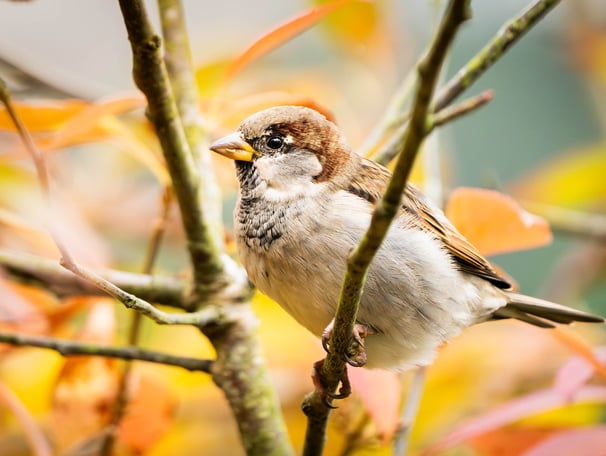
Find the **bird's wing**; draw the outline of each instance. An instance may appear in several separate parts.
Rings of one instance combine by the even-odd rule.
[[[408,224],[433,234],[453,256],[460,270],[487,280],[499,288],[506,289],[510,288],[511,284],[496,272],[491,265],[470,242],[465,239],[450,222],[441,210],[433,205],[415,186],[408,184],[403,194],[401,209],[401,215],[406,214],[405,220]],[[379,201],[390,177],[390,171],[378,164],[369,160],[362,159],[359,171],[348,184],[348,191],[368,201],[374,205]]]

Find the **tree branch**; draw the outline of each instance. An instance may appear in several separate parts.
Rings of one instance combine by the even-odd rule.
[[[419,80],[414,99],[411,118],[404,139],[399,148],[396,166],[382,199],[373,212],[370,226],[357,247],[347,261],[347,270],[342,287],[330,344],[331,350],[328,354],[322,368],[322,375],[328,391],[334,392],[345,371],[345,363],[341,354],[346,353],[351,344],[353,327],[356,320],[358,306],[369,266],[387,233],[388,229],[400,206],[401,197],[416,155],[429,130],[427,121],[431,100],[443,61],[460,25],[470,17],[469,0],[451,0],[448,4],[442,21],[427,53],[417,65]],[[308,417],[308,426],[304,454],[309,456],[321,454],[324,443],[325,429],[329,411],[317,392],[312,392],[304,401],[303,408]]]
[[[177,356],[140,348],[135,346],[121,347],[113,347],[59,339],[48,337],[31,336],[15,333],[0,333],[0,342],[17,346],[25,346],[43,348],[56,351],[64,356],[97,356],[115,358],[126,360],[136,360],[180,367],[192,371],[198,371],[210,373],[213,361],[211,360]]]
[[[558,4],[561,0],[537,0],[505,24],[489,42],[473,57],[457,73],[438,93],[431,112],[437,113],[454,101],[460,94],[471,86],[478,78],[504,55],[506,51]],[[397,118],[382,122],[385,126],[381,137],[391,134],[389,139],[372,158],[383,165],[389,163],[397,154],[398,145],[401,143],[406,130],[406,124],[408,117],[407,113],[399,112]]]
[[[213,169],[207,138],[203,126],[203,120],[198,107],[198,92],[191,59],[191,54],[183,6],[181,0],[158,0],[163,35],[165,42],[165,61],[173,93],[182,123],[186,139],[199,174],[200,187],[199,191],[205,222],[215,245],[223,248],[223,235],[221,193]]]
[[[434,115],[431,124],[431,129],[443,125],[480,108],[493,99],[494,93],[492,90],[487,90],[477,95],[467,99],[460,103],[454,106],[446,107]]]
[[[162,58],[160,37],[154,33],[148,18],[143,0],[120,0],[120,6],[130,41],[133,55],[133,76],[136,84],[145,95],[148,103],[148,115],[155,128],[172,180],[188,242],[187,246],[193,271],[192,308],[200,304],[200,298],[223,288],[230,280],[224,276],[225,270],[219,251],[220,246],[216,244],[203,217],[199,175],[185,133],[174,98],[164,62]]]
[[[15,253],[0,249],[0,267],[13,278],[21,283],[33,285],[43,288],[60,297],[67,297],[76,295],[97,296],[106,296],[105,292],[92,284],[76,276],[60,266],[57,262],[43,257],[22,253]],[[100,276],[128,292],[138,296],[149,302],[153,302],[182,309],[186,286],[182,278],[163,275],[148,275],[108,269],[97,272]]]
[[[558,4],[562,0],[536,0],[516,16],[504,24],[494,37],[462,68],[456,74],[437,94],[433,112],[437,112],[447,106],[465,90],[471,86],[478,78],[500,58],[504,55],[506,51]]]
[[[120,5],[130,40],[133,54],[133,71],[135,82],[148,99],[148,112],[160,140],[182,214],[193,270],[192,309],[197,306],[201,297],[212,296],[214,304],[206,308],[218,307],[224,312],[237,312],[237,318],[217,322],[215,326],[206,326],[202,328],[217,351],[217,358],[212,368],[213,379],[225,394],[238,425],[245,450],[252,455],[289,455],[293,452],[269,376],[256,335],[257,322],[249,306],[241,303],[249,297],[250,289],[243,270],[224,254],[219,255],[222,246],[214,243],[210,230],[202,218],[201,177],[195,167],[194,161],[173,96],[161,53],[160,40],[153,32],[142,0],[120,0]]]

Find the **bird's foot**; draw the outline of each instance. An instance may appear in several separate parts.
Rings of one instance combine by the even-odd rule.
[[[370,327],[363,324],[356,323],[353,328],[351,344],[343,355],[344,360],[353,367],[361,367],[365,365],[367,361],[367,358],[364,341],[367,336],[377,333]],[[325,329],[322,334],[322,345],[327,352],[330,352],[330,347],[329,342],[333,332],[334,322],[334,318]]]
[[[330,399],[343,399],[348,397],[352,392],[346,366],[342,377],[340,380],[341,385],[338,393],[334,393],[328,390],[324,379],[322,375],[322,369],[325,359],[320,360],[315,362],[313,366],[312,379],[315,389],[318,393],[324,404],[329,408],[334,409],[338,407],[331,405]]]

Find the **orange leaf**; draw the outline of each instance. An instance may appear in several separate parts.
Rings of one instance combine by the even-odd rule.
[[[12,332],[16,332],[33,335],[41,335],[48,334],[49,330],[49,322],[47,317],[42,310],[43,306],[48,306],[48,301],[54,300],[49,294],[35,288],[6,281],[0,275],[0,330]],[[0,344],[0,353],[15,348],[9,345]]]
[[[132,397],[127,407],[125,415],[119,424],[118,437],[120,441],[136,454],[142,454],[146,451],[165,433],[172,422],[176,405],[174,396],[165,383],[148,376],[133,376],[133,387]]]
[[[247,65],[265,55],[311,27],[328,14],[336,9],[346,5],[355,0],[339,0],[321,6],[315,7],[277,27],[264,35],[256,41],[247,49],[229,64],[227,68],[224,80],[225,82],[230,80]]]
[[[446,215],[465,237],[478,248],[483,255],[491,255],[538,247],[548,244],[552,239],[551,231],[547,222],[542,218],[526,211],[512,198],[499,192],[483,189],[462,187],[454,190],[451,195],[446,208]]]
[[[397,429],[399,422],[399,411],[401,396],[401,386],[399,377],[396,373],[382,370],[353,369],[349,371],[349,378],[355,392],[360,396],[361,400],[371,419],[381,440],[385,443],[389,442]]]
[[[60,454],[65,449],[99,431],[108,424],[116,397],[121,377],[118,360],[91,356],[76,356],[66,360],[53,393],[53,402],[52,409],[53,421],[52,432]],[[108,299],[91,298],[92,306],[86,321],[77,338],[79,340],[99,344],[110,344],[114,338],[116,324],[113,303]]]
[[[90,131],[93,135],[92,138],[97,139],[97,134],[95,128],[101,119],[106,116],[115,115],[130,111],[137,108],[143,108],[146,104],[144,98],[138,95],[133,96],[126,96],[101,100],[90,105],[66,121],[59,130],[51,142],[47,147],[55,148],[68,146],[73,138],[79,138],[80,141],[86,140],[86,136]]]
[[[28,130],[33,133],[37,132],[52,131],[58,128],[75,115],[79,113],[91,104],[81,100],[73,99],[60,101],[54,100],[45,100],[37,102],[14,102],[13,104],[16,112]],[[16,131],[12,121],[5,108],[0,108],[0,130]]]

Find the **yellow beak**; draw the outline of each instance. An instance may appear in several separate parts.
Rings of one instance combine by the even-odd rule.
[[[244,140],[239,132],[235,132],[214,142],[210,147],[211,150],[227,157],[233,160],[251,162],[254,156],[260,154]]]

